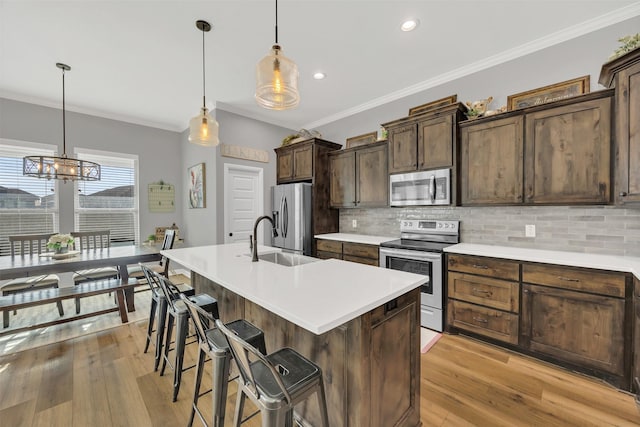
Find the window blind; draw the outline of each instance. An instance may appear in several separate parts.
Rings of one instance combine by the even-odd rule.
[[[9,236],[16,235],[57,232],[58,226],[58,197],[56,191],[56,181],[36,178],[22,175],[24,154],[49,156],[54,155],[54,148],[33,148],[29,146],[21,146],[0,140],[0,255],[10,255]]]
[[[77,181],[77,191],[75,195],[75,227],[77,231],[93,231],[109,229],[111,233],[111,245],[130,245],[139,243],[139,234],[137,166],[137,156],[121,155],[117,153],[107,154],[97,154],[77,150],[78,158],[95,162],[101,165],[101,181]]]

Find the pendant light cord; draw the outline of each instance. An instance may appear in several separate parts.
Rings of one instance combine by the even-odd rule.
[[[202,59],[203,79],[203,108],[206,108],[206,101],[205,96],[206,92],[205,79],[205,32],[203,28],[202,33]]]
[[[277,0],[275,0],[275,43],[277,46],[278,42],[278,4]]]
[[[65,105],[65,71],[63,67],[62,72],[62,76],[63,98],[63,157],[66,157],[66,115],[65,110],[66,112]]]

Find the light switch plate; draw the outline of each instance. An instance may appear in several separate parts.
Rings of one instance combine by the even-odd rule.
[[[357,221],[358,220],[354,219],[352,221],[352,228],[357,228]]]
[[[525,228],[525,237],[536,237],[536,229],[535,225],[526,225]]]

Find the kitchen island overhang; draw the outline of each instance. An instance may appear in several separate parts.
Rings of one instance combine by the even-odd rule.
[[[420,336],[419,329],[420,285],[425,282],[424,276],[337,260],[323,260],[293,267],[284,266],[265,261],[252,262],[246,243],[169,250],[161,252],[171,260],[191,270],[192,283],[198,293],[206,292],[218,299],[221,319],[226,322],[243,317],[264,331],[268,352],[284,347],[292,347],[319,365],[323,371],[331,426],[420,426],[419,408],[420,394]],[[317,405],[313,398],[295,408],[296,417],[305,425],[319,425]],[[259,253],[278,252],[275,248],[259,246]]]

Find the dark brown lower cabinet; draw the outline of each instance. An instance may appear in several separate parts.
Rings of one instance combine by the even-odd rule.
[[[637,394],[636,401],[640,404],[640,280],[634,277],[634,291],[633,295],[634,307],[634,327],[633,350],[634,357],[633,358],[633,364],[632,381],[633,391]]]
[[[617,378],[622,388],[628,388],[628,380],[625,376],[625,299],[557,288],[528,284],[524,283],[522,287],[521,345],[527,350],[586,368],[610,374]]]

